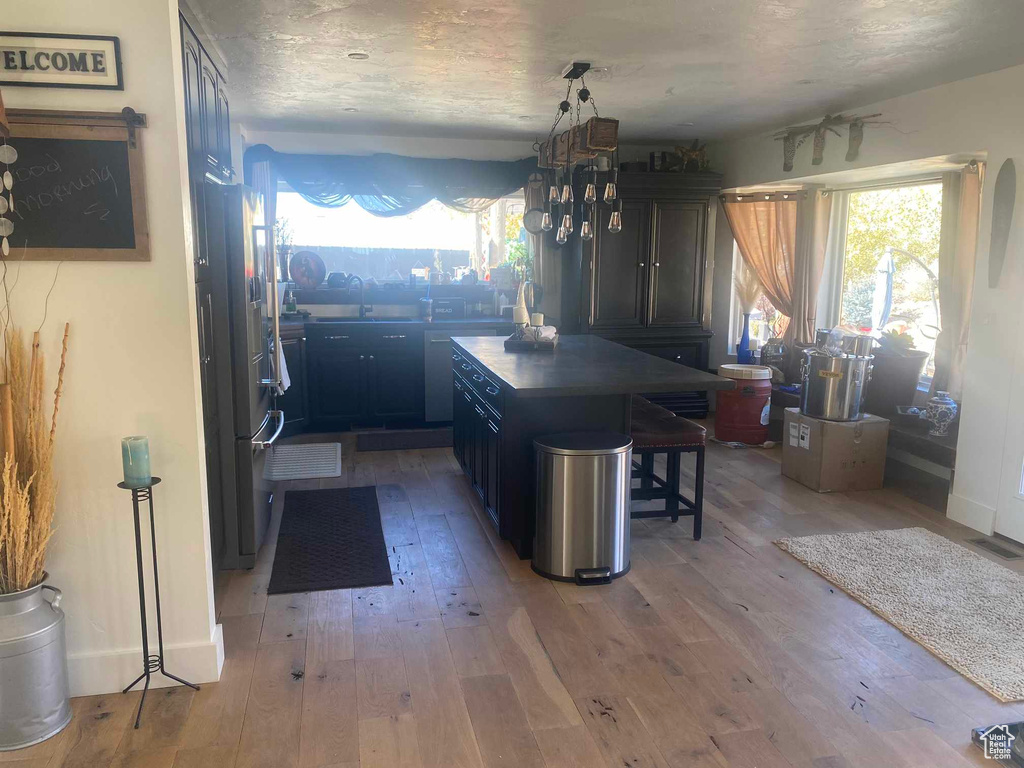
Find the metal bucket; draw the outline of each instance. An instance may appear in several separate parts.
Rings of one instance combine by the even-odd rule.
[[[61,591],[44,583],[26,590],[0,596],[0,751],[20,749],[45,740],[61,731],[71,720],[65,645],[64,614],[59,605],[62,596]],[[43,589],[52,592],[52,600],[48,603],[43,597]]]
[[[816,418],[835,421],[855,421],[861,417],[861,405],[864,385],[869,379],[873,357],[844,355],[831,356],[815,348],[809,348],[804,351],[805,358],[801,367],[802,388],[800,409],[803,414]]]

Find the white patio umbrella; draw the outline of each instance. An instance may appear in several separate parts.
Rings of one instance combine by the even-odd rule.
[[[888,321],[893,306],[893,284],[896,268],[891,248],[887,247],[876,268],[875,286],[873,295],[871,316],[872,328],[872,334],[881,333]]]

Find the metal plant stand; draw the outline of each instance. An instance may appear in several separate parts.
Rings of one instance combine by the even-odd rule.
[[[158,672],[169,678],[199,691],[198,686],[168,672],[164,666],[164,653],[155,530],[152,490],[153,486],[161,482],[161,477],[152,477],[149,485],[138,487],[127,486],[124,482],[118,483],[118,487],[131,491],[133,504],[141,621],[144,672],[121,692],[125,694],[145,678],[145,683],[136,718],[134,728],[139,729],[142,711],[152,674]],[[142,541],[140,522],[140,502],[148,502],[150,523],[153,576],[158,644],[158,654],[149,654],[148,626],[146,604],[146,591],[144,583]]]

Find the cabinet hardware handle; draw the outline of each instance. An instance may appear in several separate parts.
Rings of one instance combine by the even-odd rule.
[[[485,390],[488,395],[495,397],[499,394],[499,389],[495,387],[489,387]]]
[[[660,262],[654,262],[654,267],[660,267]]]
[[[398,334],[394,335],[383,335],[382,338],[385,339],[389,339],[393,340],[398,339],[404,339],[408,337],[404,334]]]
[[[350,337],[347,335],[329,335],[324,337],[325,340],[348,340]]]
[[[375,358],[374,355],[370,355],[368,359],[372,361],[376,359]]]
[[[637,265],[640,267],[644,267],[645,265],[645,263],[641,262]]]
[[[364,355],[360,355],[359,358],[360,361],[362,361],[366,358],[365,357]]]
[[[461,365],[461,369],[467,371],[472,369],[472,365],[468,363],[464,363]]]
[[[474,374],[472,377],[473,380],[479,383],[482,383],[485,379],[484,375],[478,374]]]

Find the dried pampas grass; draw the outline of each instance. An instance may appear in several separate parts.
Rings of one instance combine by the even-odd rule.
[[[758,300],[762,293],[762,286],[755,272],[744,263],[741,263],[741,269],[734,277],[734,283],[736,294],[741,306],[743,314],[750,314],[754,312]]]
[[[20,331],[13,329],[6,333],[6,353],[1,370],[5,383],[0,384],[0,417],[3,439],[3,470],[0,476],[0,595],[23,590],[38,584],[43,579],[46,550],[51,537],[57,489],[53,463],[57,416],[63,387],[69,329],[65,324],[60,362],[51,412],[47,413],[44,403],[45,365],[38,332],[34,333],[27,349]]]

